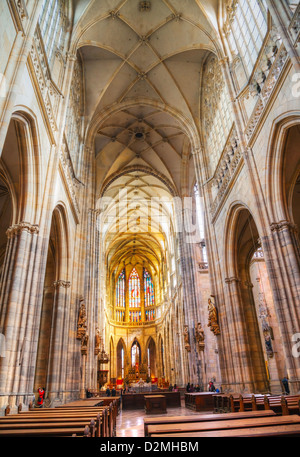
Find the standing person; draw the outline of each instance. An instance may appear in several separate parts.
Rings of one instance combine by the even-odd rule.
[[[43,406],[45,392],[45,388],[43,388],[39,387],[38,390],[39,397],[38,398],[38,406],[41,407]]]
[[[111,392],[112,396],[116,396],[116,390],[114,385]]]
[[[189,381],[186,387],[186,391],[189,392],[190,392],[190,384]]]
[[[109,397],[111,394],[110,388],[108,386],[106,390],[106,395]]]
[[[289,385],[288,380],[289,379],[285,377],[282,379],[282,383],[285,391],[285,394],[289,395],[290,393]]]
[[[211,381],[210,380],[209,387],[209,391],[211,392],[215,392],[215,390],[216,390],[213,382]]]

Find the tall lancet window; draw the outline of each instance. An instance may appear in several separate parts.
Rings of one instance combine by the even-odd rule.
[[[123,270],[119,275],[116,288],[116,306],[119,307],[125,308],[125,270]]]
[[[154,289],[152,280],[150,275],[146,268],[145,267],[143,272],[144,278],[144,301],[145,307],[149,307],[154,306],[155,302],[154,297]]]
[[[138,308],[141,306],[140,293],[140,279],[137,271],[134,267],[129,277],[129,307],[132,308]]]

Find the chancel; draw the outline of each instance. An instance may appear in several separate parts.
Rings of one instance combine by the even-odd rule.
[[[86,436],[93,437],[162,436],[231,436],[300,435],[300,299],[300,202],[300,63],[299,0],[1,0],[0,11],[0,436]]]

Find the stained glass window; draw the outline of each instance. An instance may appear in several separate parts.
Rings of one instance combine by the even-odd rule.
[[[155,306],[153,305],[155,304],[154,297],[154,289],[152,280],[150,275],[148,271],[144,267],[144,299],[145,307]],[[151,320],[153,319],[148,319]]]
[[[141,306],[140,299],[140,279],[137,271],[134,267],[129,278],[129,307],[132,308],[138,308]]]
[[[155,319],[155,310],[153,309],[149,310],[147,310],[145,311],[146,321],[151,321]]]
[[[117,283],[116,292],[116,306],[125,308],[125,270],[123,270],[119,275]]]

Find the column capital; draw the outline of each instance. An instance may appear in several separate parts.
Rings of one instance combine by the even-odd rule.
[[[69,288],[71,286],[71,282],[70,281],[58,280],[53,283],[54,288],[61,287],[65,288]]]
[[[71,61],[75,61],[74,62],[78,59],[77,58],[76,54],[70,53],[72,52],[67,52],[67,59]]]
[[[39,226],[35,224],[28,223],[28,222],[23,221],[21,222],[13,225],[8,228],[6,232],[8,238],[11,238],[23,231],[25,230],[29,233],[34,234],[38,234],[39,232]]]
[[[230,284],[234,282],[241,282],[241,281],[238,277],[234,277],[234,276],[229,278],[227,278],[229,277],[225,278],[225,282],[226,284]]]
[[[277,232],[281,230],[288,229],[289,229],[297,233],[298,232],[298,228],[297,225],[287,220],[282,220],[278,222],[273,222],[270,224],[270,228],[272,232]]]

